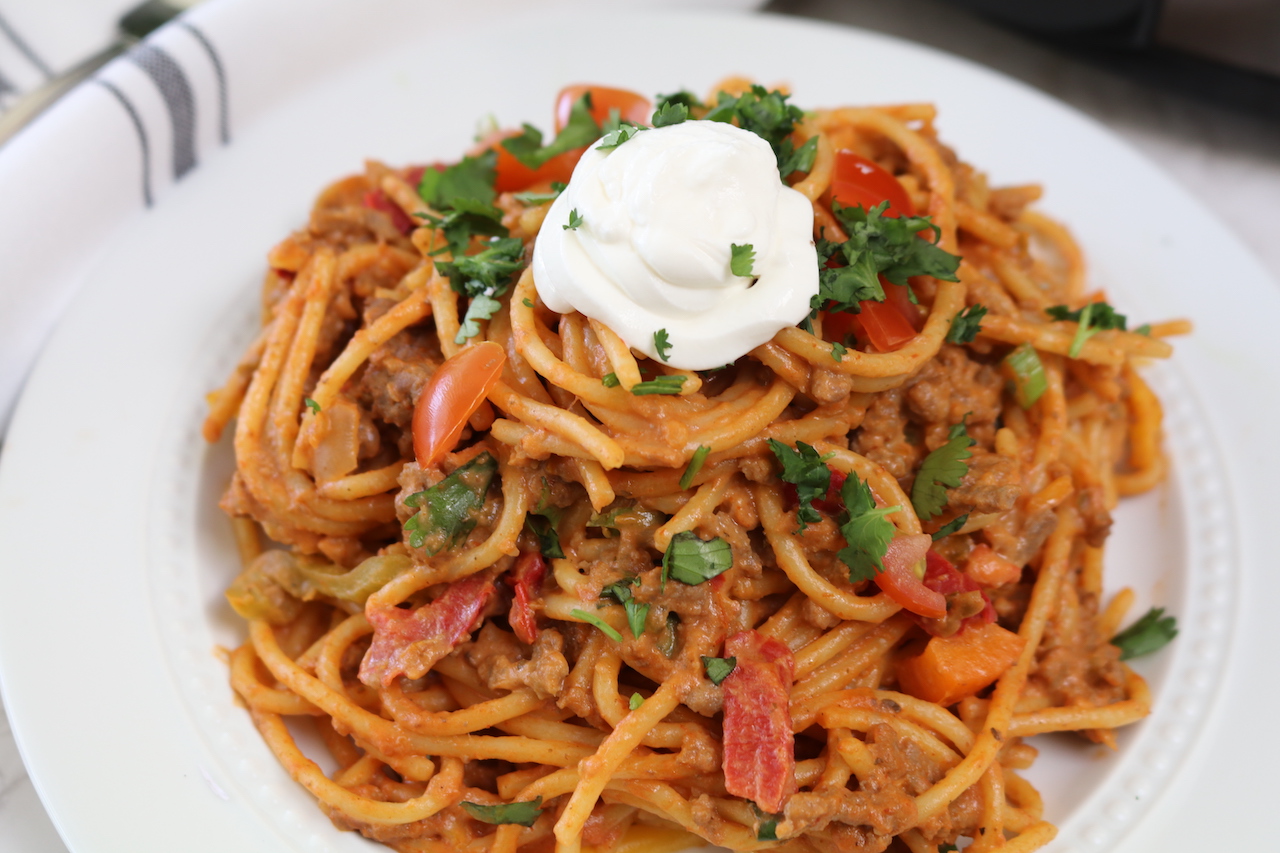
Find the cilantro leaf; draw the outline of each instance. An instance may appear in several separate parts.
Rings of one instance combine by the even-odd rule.
[[[500,295],[510,284],[515,276],[524,266],[522,241],[518,238],[509,237],[490,240],[481,251],[475,254],[458,256],[451,261],[441,261],[436,264],[436,269],[449,278],[451,287],[455,292],[472,297],[482,293],[492,296]]]
[[[781,815],[765,813],[754,803],[752,803],[752,809],[755,814],[758,821],[757,830],[757,840],[765,841],[768,840],[777,840],[776,828]]]
[[[701,660],[706,674],[713,684],[719,686],[736,668],[736,657],[729,657],[725,658],[701,656]]]
[[[753,268],[755,257],[753,245],[749,243],[741,245],[731,243],[731,254],[730,267],[732,274],[736,276],[747,277],[754,275]]]
[[[583,218],[578,212],[576,208],[575,208],[570,211],[568,223],[562,226],[563,230],[577,230],[584,222]]]
[[[664,583],[668,576],[685,584],[696,585],[721,574],[732,566],[732,551],[728,543],[720,537],[703,542],[693,531],[685,531],[674,535],[662,559],[662,576]]]
[[[982,318],[988,313],[988,309],[980,304],[973,304],[955,315],[945,339],[948,343],[957,344],[966,344],[972,342],[980,330]]]
[[[585,622],[592,624],[607,636],[617,642],[622,642],[622,635],[600,617],[577,608],[570,610],[570,615]]]
[[[454,340],[455,344],[464,344],[467,340],[480,333],[479,320],[489,320],[502,305],[486,293],[480,293],[473,297],[468,307]]]
[[[912,502],[918,516],[924,521],[938,515],[947,504],[946,489],[958,486],[968,471],[968,464],[964,461],[972,457],[969,448],[976,443],[968,434],[966,426],[962,423],[951,427],[948,442],[930,453],[924,460],[919,469],[912,490]]]
[[[825,497],[830,487],[831,472],[826,463],[833,454],[822,456],[810,445],[802,441],[797,441],[795,450],[781,442],[771,438],[766,441],[783,468],[780,476],[783,481],[795,485],[799,502],[797,517],[800,525],[797,532],[803,531],[809,523],[821,522],[821,514],[812,505],[812,501]]]
[[[313,399],[309,397],[305,397],[303,403],[313,414],[319,414],[321,410],[321,406]]]
[[[532,826],[541,814],[542,797],[538,796],[532,801],[493,805],[485,805],[464,801],[460,803],[461,807],[477,820],[489,824],[515,824],[528,827]]]
[[[665,127],[682,123],[689,119],[690,110],[688,104],[670,101],[666,101],[659,104],[652,117],[651,123],[654,128]]]
[[[424,171],[418,187],[418,194],[426,204],[438,211],[457,208],[459,200],[469,200],[491,205],[496,196],[495,188],[497,153],[491,149],[473,157],[465,157],[458,163],[441,170],[429,167]]]
[[[551,192],[541,193],[525,191],[513,193],[514,198],[527,205],[539,205],[551,202],[559,196],[568,185],[562,182],[556,181],[551,183]]]
[[[785,177],[795,172],[807,173],[811,170],[816,157],[817,141],[817,136],[813,136],[796,150],[791,138],[783,139],[778,151],[779,173]]]
[[[680,487],[683,491],[691,487],[693,480],[702,467],[711,449],[709,446],[703,445],[697,448],[691,458],[679,482]]]
[[[657,96],[655,115],[670,106],[677,105],[683,106],[691,112],[696,109],[705,109],[705,105],[692,93],[684,90],[671,94]]]
[[[559,508],[549,503],[549,488],[544,477],[542,490],[537,506],[526,515],[525,526],[538,540],[541,553],[547,558],[565,558],[557,529],[562,513]]]
[[[601,136],[601,129],[590,113],[591,105],[590,92],[585,92],[572,106],[568,122],[560,131],[553,142],[542,146],[542,133],[536,128],[526,123],[520,135],[503,140],[501,144],[527,168],[536,169],[552,158],[568,151],[589,145]]]
[[[658,355],[663,361],[667,361],[670,353],[671,345],[668,338],[667,329],[663,328],[655,332],[653,336],[654,346]]]
[[[634,711],[640,708],[644,701],[644,698],[637,692],[633,692],[629,700],[629,709]]]
[[[617,127],[604,134],[597,148],[602,151],[610,151],[615,149],[636,136],[640,132],[647,129],[630,123],[620,123]]]
[[[615,373],[611,372],[602,377],[601,382],[606,387],[617,387],[620,385],[620,381]]]
[[[841,526],[841,533],[847,544],[837,553],[837,557],[849,568],[849,578],[851,582],[872,579],[876,573],[884,571],[883,561],[889,542],[894,536],[895,528],[886,516],[901,507],[877,507],[869,485],[858,477],[856,473],[850,473],[841,489],[841,496],[849,517]]]
[[[837,362],[842,362],[843,357],[848,351],[847,347],[837,341],[832,344],[832,357]]]
[[[633,637],[639,638],[644,632],[647,618],[650,608],[649,604],[635,601],[631,587],[639,582],[638,578],[632,577],[609,585],[603,588],[600,595],[601,598],[612,598],[624,607]]]
[[[475,254],[456,256],[454,260],[437,262],[436,269],[449,278],[452,290],[472,298],[455,340],[459,345],[479,333],[478,321],[490,318],[500,306],[496,298],[506,292],[518,271],[524,267],[523,244],[518,238],[493,238],[482,250]]]
[[[704,115],[705,120],[728,122],[736,121],[738,126],[756,134],[770,144],[779,165],[780,179],[795,171],[807,171],[812,165],[813,154],[816,150],[816,138],[808,142],[797,151],[789,138],[794,129],[795,123],[804,117],[803,110],[786,102],[790,96],[775,90],[771,91],[755,84],[750,90],[736,97],[722,91],[717,95],[717,104]]]
[[[1090,302],[1081,308],[1073,311],[1064,305],[1056,305],[1045,309],[1046,313],[1055,320],[1078,322],[1078,327],[1068,353],[1069,357],[1076,358],[1087,340],[1099,331],[1112,329],[1127,330],[1127,317],[1117,312],[1107,302]]]
[[[638,383],[631,388],[632,395],[640,396],[657,394],[662,395],[679,395],[686,377],[681,374],[658,376],[651,380]]]
[[[1112,638],[1111,643],[1121,649],[1120,659],[1125,660],[1155,652],[1170,642],[1178,633],[1175,616],[1164,616],[1164,608],[1152,608],[1132,625]]]
[[[1140,334],[1146,336],[1151,337],[1152,329],[1150,324],[1142,324],[1133,330],[1136,334]]]
[[[421,510],[405,522],[404,529],[409,532],[409,545],[414,548],[423,548],[430,556],[461,541],[476,525],[478,514],[497,469],[497,460],[487,451],[479,454],[458,468],[432,487],[408,496],[404,505]]]
[[[957,532],[967,523],[969,517],[969,513],[965,513],[955,518],[942,527],[932,535],[932,540],[935,541]]]
[[[889,202],[885,201],[866,211],[861,205],[849,207],[834,203],[832,210],[850,238],[838,247],[849,265],[856,265],[865,255],[870,257],[870,268],[894,284],[907,284],[910,276],[929,275],[940,280],[955,281],[960,258],[938,247],[936,243],[918,236],[918,231],[931,231],[935,242],[942,232],[928,217],[885,216]]]

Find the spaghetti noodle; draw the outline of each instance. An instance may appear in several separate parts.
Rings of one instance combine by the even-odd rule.
[[[1082,254],[1063,227],[1031,209],[1038,187],[995,188],[937,139],[933,107],[916,104],[812,111],[784,128],[785,153],[808,153],[784,179],[812,201],[819,248],[846,246],[859,216],[928,216],[919,236],[960,259],[955,274],[914,275],[842,314],[830,303],[719,371],[685,372],[640,356],[600,321],[546,309],[526,261],[544,217],[556,163],[581,151],[549,151],[542,162],[502,165],[515,148],[491,139],[502,229],[460,236],[439,197],[421,191],[423,171],[373,164],[323,191],[306,226],[273,249],[263,291],[263,330],[223,388],[213,393],[205,434],[213,442],[235,418],[236,473],[225,498],[245,566],[227,596],[249,623],[249,641],[231,655],[232,683],[279,762],[337,824],[404,851],[675,850],[705,841],[742,851],[936,850],[966,836],[970,850],[1033,851],[1054,836],[1036,792],[1020,775],[1036,755],[1024,736],[1068,730],[1114,746],[1114,730],[1147,714],[1150,694],[1110,642],[1132,595],[1101,608],[1103,551],[1116,501],[1161,481],[1160,405],[1135,368],[1146,358],[1166,357],[1177,323],[1138,332],[1090,319],[1110,308],[1085,290]],[[508,283],[479,293],[457,287],[458,259],[514,245]],[[327,774],[296,745],[284,719],[312,720],[337,769]],[[713,106],[676,98],[693,120],[740,98],[786,98],[728,80]],[[596,126],[637,106],[613,90],[595,89]],[[857,545],[858,529],[888,529],[878,545]]]

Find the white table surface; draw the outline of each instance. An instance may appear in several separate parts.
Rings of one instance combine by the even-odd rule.
[[[1162,167],[1238,233],[1280,283],[1280,129],[1280,122],[1251,118],[1142,86],[1049,50],[940,3],[919,0],[779,0],[766,7],[769,11],[849,24],[927,44],[977,61],[1031,84],[1101,121]],[[44,810],[24,769],[3,708],[0,704],[0,851],[7,853],[65,853],[66,849]],[[22,3],[5,3],[5,14]],[[30,5],[45,6],[38,0],[24,0]]]

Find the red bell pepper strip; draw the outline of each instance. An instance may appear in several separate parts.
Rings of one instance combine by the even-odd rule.
[[[516,636],[524,643],[531,644],[537,639],[538,630],[531,603],[535,597],[540,597],[541,585],[547,570],[547,564],[541,553],[536,550],[521,553],[506,580],[513,588],[514,596],[508,620]]]
[[[789,796],[796,791],[794,739],[789,708],[789,696],[794,677],[794,659],[789,647],[778,641],[748,629],[729,638],[725,642],[725,656],[736,658],[736,666],[723,682],[724,706],[723,770],[727,792],[751,800],[768,813],[778,813]]]
[[[485,606],[496,591],[494,581],[482,575],[472,575],[454,583],[435,600],[414,610],[406,610],[395,607],[367,608],[366,615],[374,630],[373,642],[363,658],[359,673],[360,681],[372,687],[389,686],[400,674],[418,679],[471,632],[480,620]]]

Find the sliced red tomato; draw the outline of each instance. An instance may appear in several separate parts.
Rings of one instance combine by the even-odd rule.
[[[887,552],[883,560],[884,571],[875,575],[875,581],[882,591],[908,611],[929,618],[940,619],[945,617],[947,612],[945,595],[929,588],[915,575],[914,566],[927,556],[932,540],[928,534],[908,534],[896,536],[889,544]]]
[[[924,586],[942,596],[947,602],[943,617],[935,617],[924,614],[916,621],[924,630],[934,636],[950,636],[962,632],[971,625],[995,622],[996,618],[995,610],[989,598],[976,581],[961,572],[937,552],[930,550],[926,556],[926,571],[922,582]],[[967,594],[971,615],[965,616],[962,609],[958,612],[950,605],[963,606],[953,599]],[[980,605],[980,610],[973,612]]]
[[[590,115],[599,124],[603,124],[614,110],[618,111],[620,119],[641,125],[649,124],[653,110],[652,102],[643,96],[629,90],[587,85],[571,85],[561,90],[556,99],[555,114],[555,130],[557,134],[567,124],[574,104],[587,92],[591,93]]]
[[[501,145],[502,140],[520,134],[515,130],[502,130],[494,133],[482,140],[470,153],[473,157],[491,148],[497,153],[495,188],[497,192],[516,192],[537,188],[546,188],[553,182],[567,183],[585,148],[571,150],[552,158],[536,169],[527,167]]]
[[[531,644],[537,639],[538,630],[531,602],[536,597],[541,596],[541,586],[547,570],[547,564],[541,553],[537,550],[521,552],[513,568],[507,577],[507,581],[513,588],[514,596],[508,620],[516,636],[523,642]]]
[[[480,406],[501,377],[506,358],[504,348],[493,342],[487,341],[468,346],[444,362],[430,378],[421,392],[415,405],[412,427],[415,457],[423,468],[434,464],[455,446],[467,421]]]
[[[914,216],[916,212],[913,204],[906,191],[894,176],[874,162],[850,150],[840,150],[836,155],[830,192],[832,199],[845,206],[861,206],[868,210],[884,201],[890,201],[885,216]]]

